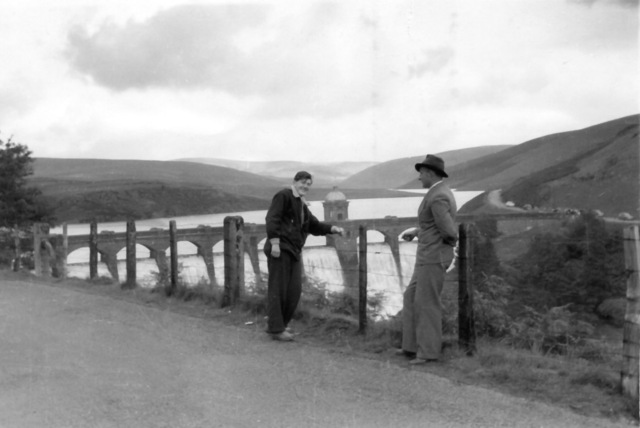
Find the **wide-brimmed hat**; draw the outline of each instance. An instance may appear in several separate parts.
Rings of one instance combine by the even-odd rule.
[[[415,164],[415,169],[419,172],[421,167],[426,167],[434,170],[444,177],[448,177],[448,175],[444,169],[445,167],[444,160],[437,156],[429,154],[427,154],[425,159],[420,163]]]

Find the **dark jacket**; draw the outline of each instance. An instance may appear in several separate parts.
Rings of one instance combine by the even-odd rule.
[[[326,235],[331,233],[331,225],[327,223],[321,222],[312,214],[308,208],[299,197],[295,197],[291,188],[286,188],[276,193],[273,198],[269,209],[266,216],[266,221],[267,241],[264,247],[265,254],[269,255],[271,250],[271,244],[270,240],[274,238],[279,238],[281,250],[290,252],[298,259],[308,235]],[[304,223],[302,220],[302,210],[304,210]]]

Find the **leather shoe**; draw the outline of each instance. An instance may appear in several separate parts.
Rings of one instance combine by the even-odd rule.
[[[400,356],[404,356],[410,358],[414,358],[416,357],[416,353],[415,352],[407,351],[403,349],[396,349],[394,353],[395,355]]]
[[[288,342],[295,340],[294,339],[293,335],[287,332],[288,331],[283,331],[283,332],[276,334],[271,334],[272,339],[277,341],[281,341]]]
[[[416,358],[408,362],[411,365],[420,365],[429,363],[438,362],[438,359],[430,359]]]

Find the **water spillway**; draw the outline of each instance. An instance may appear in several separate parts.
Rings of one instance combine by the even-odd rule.
[[[372,243],[367,246],[368,280],[368,294],[378,296],[382,301],[382,314],[392,315],[398,312],[402,305],[402,294],[412,275],[415,258],[416,243],[401,242],[399,246],[400,250],[400,268],[393,256],[388,245],[383,243]],[[309,284],[326,292],[337,293],[345,291],[345,286],[357,287],[357,284],[345,284],[345,273],[342,269],[335,249],[327,246],[311,246],[303,249],[303,258],[304,274]],[[195,253],[179,256],[180,279],[185,285],[192,286],[208,283],[207,269],[202,258]],[[137,250],[137,262],[138,284],[145,288],[154,288],[158,283],[159,270],[155,260],[149,257],[149,251],[140,246]],[[246,288],[251,291],[260,281],[265,282],[268,276],[266,255],[259,249],[259,279],[254,271],[249,256],[245,253],[244,271]],[[89,278],[88,250],[80,249],[69,255],[68,277]],[[224,285],[224,253],[214,250],[215,281],[218,286]],[[98,262],[98,276],[107,277],[111,276],[105,262]],[[118,272],[126,272],[125,254],[118,254]],[[182,255],[188,249],[182,249]]]

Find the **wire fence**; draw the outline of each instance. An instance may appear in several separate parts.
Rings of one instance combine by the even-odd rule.
[[[567,352],[574,345],[594,345],[581,350],[586,356],[617,361],[621,359],[622,331],[626,307],[626,273],[621,228],[609,225],[602,219],[586,213],[578,213],[559,219],[539,218],[477,218],[473,223],[471,279],[470,287],[473,291],[476,329],[478,335],[492,337],[511,342],[515,345],[539,349],[545,352]],[[394,317],[402,310],[402,295],[411,278],[416,258],[416,243],[398,242],[398,251],[395,255],[390,245],[383,243],[368,244],[366,252],[369,312],[372,318]],[[307,284],[305,294],[308,301],[327,302],[330,294],[344,292],[357,297],[357,283],[345,283],[348,278],[358,278],[357,266],[341,266],[336,250],[328,247],[304,249],[304,261]],[[446,334],[457,336],[459,323],[459,263],[454,263],[446,278],[442,299],[445,317],[443,325]],[[344,256],[358,258],[358,251],[354,250]]]
[[[625,267],[622,229],[588,213],[578,213],[562,219],[504,218],[497,220],[488,217],[476,219],[473,224],[471,279],[470,287],[473,291],[476,334],[502,339],[515,345],[538,349],[542,351],[563,353],[582,344],[584,356],[620,362],[622,346],[622,331],[626,308],[626,292],[628,273]],[[367,275],[370,316],[380,318],[395,317],[402,308],[402,295],[411,278],[416,258],[416,244],[399,242],[397,255],[385,242],[367,245]],[[350,272],[340,265],[335,248],[306,248],[304,259],[307,286],[305,290],[308,300],[325,301],[332,292],[345,292],[357,296],[356,284],[345,283],[345,279],[357,277],[356,266]],[[451,270],[447,273],[442,298],[445,316],[443,327],[446,334],[456,335],[459,324],[459,263],[454,262]],[[358,257],[355,250],[350,256]]]
[[[625,223],[607,221],[593,213],[575,213],[561,218],[513,217],[477,217],[470,220],[468,234],[460,243],[465,245],[464,258],[455,260],[446,275],[442,298],[444,310],[443,328],[445,335],[460,335],[461,317],[471,313],[474,335],[490,337],[518,346],[546,352],[564,354],[572,352],[578,357],[620,367],[625,359],[631,362],[627,377],[633,379],[632,391],[637,398],[639,342],[627,339],[627,328],[640,338],[639,313],[629,314],[627,294],[640,296],[640,290],[628,291],[630,275],[638,276],[638,255],[628,256]],[[396,317],[402,309],[403,292],[411,280],[416,259],[416,242],[407,243],[398,238],[398,242],[371,242],[365,248],[337,249],[331,246],[309,246],[303,250],[304,279],[303,298],[306,303],[344,308],[346,295],[351,297],[351,307],[345,313],[362,320],[362,305],[358,306],[362,285],[362,258],[366,257],[366,306],[370,320]],[[201,255],[183,253],[179,260],[180,279],[187,286],[204,284],[226,290],[238,288],[238,297],[265,294],[268,275],[266,256],[259,247],[257,258],[244,251],[241,234],[228,236],[225,229],[225,245],[213,251],[213,278]],[[157,260],[149,259],[142,248],[136,262],[148,266],[140,271],[140,284],[153,287],[158,279]],[[68,276],[87,277],[90,269],[86,266],[68,264]],[[461,292],[469,293],[470,310],[461,306]],[[229,276],[228,263],[242,269],[242,275]],[[122,271],[129,269],[129,260],[119,260]],[[101,264],[97,270],[106,276],[111,272]],[[228,254],[229,248],[236,248],[236,260]],[[633,246],[638,253],[637,226]],[[635,322],[632,330],[628,320]],[[226,284],[229,277],[234,284]]]
[[[612,341],[608,352],[618,355],[619,339],[626,306],[626,276],[621,228],[608,226],[602,219],[587,213],[578,213],[562,218],[491,218],[475,218],[473,222],[471,279],[470,287],[473,291],[476,328],[478,335],[501,337],[530,346],[552,349],[572,341],[594,338]],[[403,292],[411,280],[416,259],[417,243],[403,241],[398,238],[396,245],[374,240],[366,246],[368,315],[375,320],[397,316],[402,309]],[[340,295],[358,297],[359,248],[341,249],[341,255],[333,246],[307,246],[303,251],[304,279],[304,300],[313,304],[330,305],[334,302],[344,303]],[[442,298],[445,316],[443,325],[446,333],[456,335],[459,322],[459,263],[454,262],[446,276]],[[209,284],[211,272],[195,247],[179,249],[179,278],[187,286]],[[256,260],[247,253],[243,254],[243,294],[265,294],[268,275],[266,255],[259,246]],[[139,245],[136,250],[138,275],[137,282],[144,287],[156,287],[160,273],[157,260],[150,258],[149,250]],[[213,250],[213,286],[225,288],[225,257],[223,245],[217,245]],[[91,270],[86,263],[67,263],[67,276],[88,277]],[[118,272],[127,272],[124,248],[118,255]],[[112,276],[104,261],[97,266],[98,276]],[[85,248],[70,256],[88,257]],[[355,264],[341,263],[341,259],[357,260]]]

